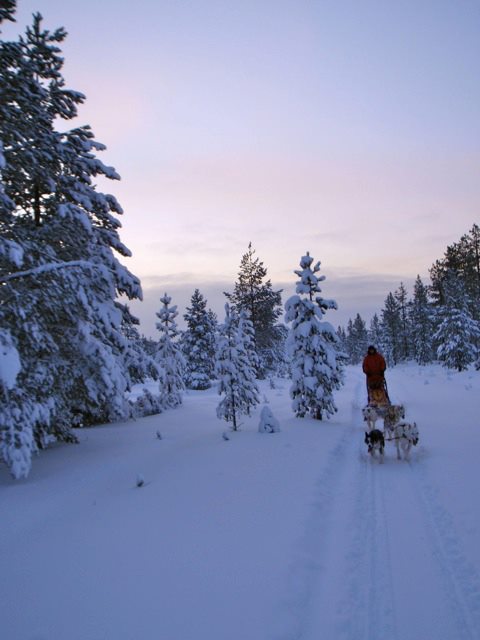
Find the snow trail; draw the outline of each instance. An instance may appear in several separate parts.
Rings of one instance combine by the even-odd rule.
[[[427,371],[407,366],[389,372],[389,388],[393,402],[405,401],[407,418],[418,421],[421,442],[412,451],[411,462],[397,461],[394,443],[387,443],[384,465],[367,455],[361,409],[366,403],[364,377],[358,369],[349,368],[345,387],[338,395],[339,413],[325,423],[292,417],[286,382],[271,390],[263,383],[263,389],[282,431],[272,434],[258,434],[258,411],[242,420],[242,430],[223,441],[224,424],[214,416],[219,399],[215,390],[188,393],[181,408],[133,422],[80,431],[82,447],[53,447],[40,458],[28,480],[15,483],[0,469],[0,545],[4,550],[0,580],[0,609],[6,637],[25,640],[32,637],[107,640],[208,638],[212,640],[420,640],[480,640],[480,561],[478,543],[480,520],[477,494],[480,433],[477,427],[479,374],[448,375],[436,366]],[[135,488],[137,473],[145,478],[146,488]]]
[[[429,532],[432,552],[439,566],[442,576],[442,580],[452,614],[457,622],[457,638],[464,638],[468,640],[476,640],[480,638],[480,577],[462,549],[462,545],[454,525],[452,516],[445,507],[437,499],[434,489],[427,479],[422,464],[410,464],[411,480],[425,520],[425,525]]]
[[[351,424],[345,427],[315,485],[316,499],[293,561],[292,575],[296,578],[288,583],[286,602],[291,618],[289,624],[272,636],[277,640],[316,640],[320,637],[342,640],[415,640],[434,636],[437,640],[478,640],[480,625],[480,580],[473,565],[469,562],[453,525],[453,517],[437,497],[423,464],[424,449],[414,450],[411,462],[397,461],[395,447],[388,442],[384,465],[369,456],[364,445],[361,407],[365,404],[363,378],[356,376],[351,405]],[[409,396],[407,391],[400,385],[398,393]]]

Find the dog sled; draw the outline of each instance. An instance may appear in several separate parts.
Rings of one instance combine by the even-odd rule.
[[[387,408],[391,404],[386,381],[384,377],[380,378],[372,376],[372,379],[367,379],[367,389],[368,405],[376,409],[380,413]]]

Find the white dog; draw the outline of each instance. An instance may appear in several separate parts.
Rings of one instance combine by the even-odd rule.
[[[397,424],[394,429],[394,436],[397,453],[397,459],[401,459],[400,449],[402,450],[404,459],[409,460],[410,451],[412,446],[416,446],[419,440],[419,434],[416,422],[410,423],[402,421]]]
[[[403,405],[389,405],[385,410],[383,418],[384,420],[384,432],[387,437],[393,437],[394,433],[394,428],[399,422],[405,418],[405,409]]]
[[[364,421],[368,422],[367,423],[369,432],[375,429],[376,422],[380,417],[380,415],[376,408],[370,405],[366,405],[362,410]]]

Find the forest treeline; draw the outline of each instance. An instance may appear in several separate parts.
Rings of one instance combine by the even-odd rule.
[[[350,364],[359,364],[369,343],[375,344],[384,354],[390,366],[411,359],[423,365],[435,361],[441,361],[445,366],[461,371],[473,363],[480,369],[479,353],[480,345],[480,227],[475,223],[469,232],[465,233],[458,241],[447,247],[444,256],[433,264],[429,271],[430,281],[425,284],[418,275],[410,297],[403,283],[393,292],[388,292],[382,309],[375,313],[368,326],[360,314],[349,320],[347,326],[337,330]]]

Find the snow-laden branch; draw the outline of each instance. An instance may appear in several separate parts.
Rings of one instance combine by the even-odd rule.
[[[5,283],[14,279],[39,275],[63,268],[70,267],[89,268],[93,268],[96,266],[91,262],[83,260],[78,260],[76,261],[71,261],[47,264],[31,269],[14,273],[0,279],[1,284]]]

